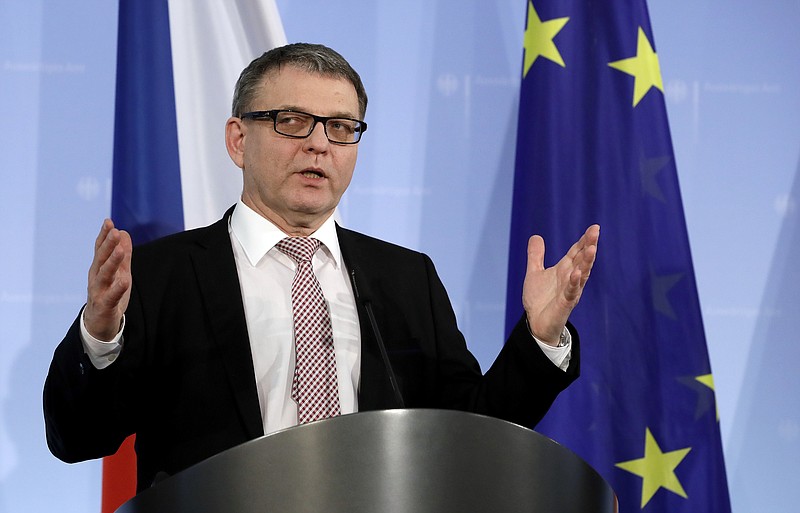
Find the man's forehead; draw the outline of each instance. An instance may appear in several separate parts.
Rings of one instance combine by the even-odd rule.
[[[269,71],[262,78],[261,83],[262,87],[274,87],[277,85],[286,85],[292,88],[299,84],[329,84],[335,82],[339,82],[348,90],[352,88],[353,95],[357,97],[355,87],[346,77],[330,73],[322,73],[314,71],[310,71],[301,67],[289,64],[280,66]]]
[[[294,65],[284,65],[266,73],[261,81],[257,97],[262,100],[274,103],[267,108],[304,107],[297,102],[308,103],[309,106],[322,104],[325,108],[334,108],[328,103],[335,103],[352,111],[351,115],[357,115],[359,103],[355,87],[347,78],[336,75],[313,72]]]

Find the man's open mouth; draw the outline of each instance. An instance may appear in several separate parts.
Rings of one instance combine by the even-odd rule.
[[[325,174],[320,170],[316,169],[307,169],[301,172],[301,174],[305,177],[315,179],[325,178]]]

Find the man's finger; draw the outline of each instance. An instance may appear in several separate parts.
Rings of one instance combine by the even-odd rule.
[[[96,272],[101,265],[108,259],[116,244],[115,229],[111,228],[100,233],[105,235],[102,240],[98,239],[99,244],[96,243],[93,257],[92,266],[95,272]]]
[[[113,282],[125,258],[125,250],[118,244],[114,246],[114,247],[111,253],[99,267],[95,276],[95,281],[102,286],[110,286]]]
[[[94,297],[104,294],[107,288],[112,285],[118,274],[130,274],[130,250],[126,250],[125,246],[117,242],[112,246],[100,250],[101,253],[93,264],[93,272],[90,272],[89,281],[89,294]],[[106,256],[103,254],[110,248],[110,253]],[[104,261],[99,259],[104,257]]]
[[[599,237],[599,225],[592,225],[586,232],[584,236],[587,238],[587,245],[583,247],[579,254],[580,260],[577,265],[580,270],[580,277],[579,284],[581,289],[583,288],[588,280],[595,261],[596,261],[597,249],[597,244]]]
[[[114,227],[113,220],[106,218],[103,222],[99,233],[96,239],[94,247],[95,251],[97,251],[105,240],[108,234]]]
[[[90,275],[99,273],[99,270],[112,255],[118,245],[122,244],[125,251],[130,253],[131,249],[130,236],[126,233],[117,229],[112,226],[106,233],[105,238],[96,249],[90,269]]]
[[[594,224],[589,226],[582,237],[585,241],[584,244],[588,246],[595,246],[599,243],[600,227],[598,224]]]
[[[129,272],[131,263],[133,246],[132,248],[132,240],[130,235],[127,231],[123,230],[119,230],[119,240],[118,245],[122,248],[123,254],[123,259],[121,263],[121,268]]]
[[[124,273],[122,274],[118,274],[111,285],[108,289],[106,297],[106,303],[109,307],[114,308],[118,306],[125,294],[130,288],[132,280],[129,274]]]
[[[527,263],[528,270],[544,270],[545,243],[542,237],[538,235],[535,235],[529,238],[527,252],[528,256]]]

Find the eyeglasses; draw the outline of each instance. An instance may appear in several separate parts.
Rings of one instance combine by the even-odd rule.
[[[311,135],[317,123],[322,123],[326,136],[330,142],[338,144],[355,144],[359,142],[363,133],[367,130],[367,124],[363,121],[349,118],[329,117],[318,116],[300,111],[288,110],[270,110],[266,111],[253,111],[241,115],[240,119],[265,120],[269,119],[273,120],[274,131],[279,134],[294,138],[306,138]]]

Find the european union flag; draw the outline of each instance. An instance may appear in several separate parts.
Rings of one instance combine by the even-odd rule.
[[[521,290],[526,262],[526,241],[532,233],[542,234],[547,245],[546,265],[553,265],[592,222],[601,224],[602,230],[598,258],[580,303],[570,318],[581,332],[581,377],[558,400],[537,429],[572,449],[601,473],[617,492],[621,511],[730,513],[730,506],[713,385],[663,95],[661,72],[645,0],[613,2],[534,0],[527,3],[510,249],[507,324],[510,328],[521,314]]]

